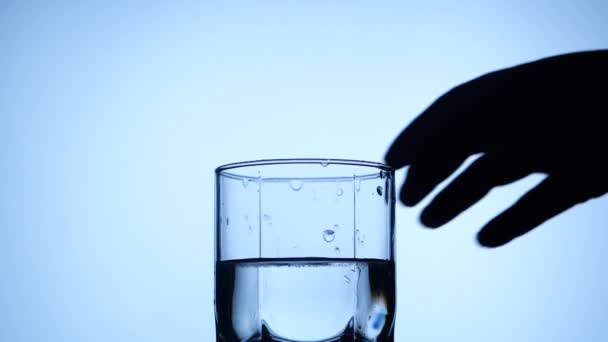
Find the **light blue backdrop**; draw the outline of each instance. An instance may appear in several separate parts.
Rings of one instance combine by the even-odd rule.
[[[434,99],[451,87],[487,71],[558,53],[608,47],[608,1],[296,1],[88,2],[33,2],[2,0],[0,12],[0,342],[212,341],[213,337],[213,168],[225,162],[274,157],[331,157],[379,160],[395,135]],[[413,209],[398,207],[398,304],[397,341],[608,341],[608,230],[608,197],[592,201],[550,221],[531,234],[495,251],[479,248],[474,241],[476,229],[542,178],[536,175],[492,192],[489,197],[440,231],[421,229],[416,218],[423,204]]]

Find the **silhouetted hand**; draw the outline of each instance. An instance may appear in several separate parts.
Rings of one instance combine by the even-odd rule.
[[[420,221],[426,226],[434,228],[443,225],[478,201],[494,187],[511,183],[532,173],[546,173],[547,177],[509,208],[494,218],[481,229],[477,236],[479,243],[490,248],[500,246],[528,232],[545,221],[577,204],[606,193],[608,189],[608,50],[559,55],[487,74],[454,88],[435,101],[400,134],[389,148],[385,158],[387,163],[397,169],[409,165],[407,178],[401,190],[400,199],[407,206],[415,205],[458,168],[469,155],[484,153],[438,194],[422,212]]]

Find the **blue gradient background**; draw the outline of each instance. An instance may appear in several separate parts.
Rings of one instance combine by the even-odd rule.
[[[168,4],[146,1],[118,2],[32,2],[0,0],[0,287],[0,341],[210,341],[214,338],[213,293],[213,167],[227,162],[274,157],[330,157],[380,160],[395,135],[436,97],[453,86],[488,71],[558,53],[608,47],[608,3],[604,1],[418,1],[196,1]],[[541,228],[501,249],[480,249],[473,240],[478,227],[543,178],[535,174],[508,187],[496,188],[486,199],[439,231],[421,229],[416,218],[425,202],[414,209],[398,208],[398,304],[397,341],[608,341],[608,248],[608,197],[590,201],[544,224]]]

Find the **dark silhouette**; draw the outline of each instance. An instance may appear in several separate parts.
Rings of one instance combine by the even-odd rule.
[[[501,246],[531,230],[545,221],[577,204],[605,194],[608,189],[608,49],[566,54],[543,59],[490,73],[454,88],[436,100],[399,135],[390,147],[385,158],[387,163],[396,168],[409,166],[407,178],[401,190],[400,199],[407,206],[415,205],[458,168],[469,155],[484,153],[436,196],[422,212],[421,221],[424,225],[433,228],[443,225],[478,201],[494,187],[511,183],[532,173],[543,173],[548,176],[538,185],[523,196],[512,206],[486,224],[477,235],[480,244],[489,247]]]

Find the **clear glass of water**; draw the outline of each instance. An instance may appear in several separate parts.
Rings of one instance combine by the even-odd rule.
[[[244,162],[225,165],[216,169],[215,246],[215,297],[216,341],[393,341],[395,313],[394,213],[395,194],[394,171],[384,164],[340,159],[284,159]]]

